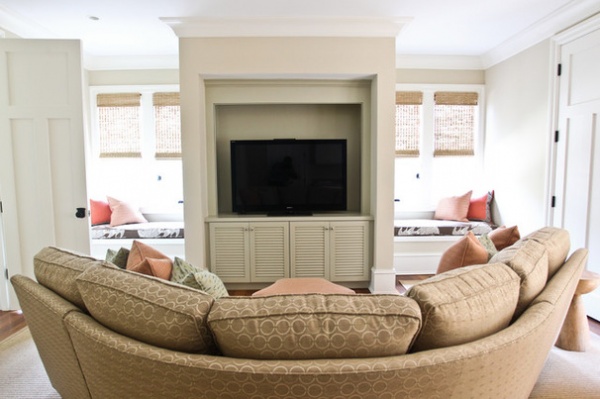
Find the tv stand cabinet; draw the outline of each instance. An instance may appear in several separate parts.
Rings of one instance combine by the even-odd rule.
[[[335,282],[366,282],[370,280],[372,217],[363,215],[351,216],[332,216],[324,214],[307,217],[270,217],[235,215],[207,219],[209,248],[209,268],[226,283],[271,283],[281,278],[292,277],[320,277]]]

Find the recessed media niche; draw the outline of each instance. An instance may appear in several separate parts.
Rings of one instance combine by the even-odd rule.
[[[237,140],[259,140],[342,139],[346,141],[347,153],[347,207],[346,212],[359,213],[363,212],[361,201],[362,193],[361,189],[363,157],[363,139],[364,114],[363,103],[344,103],[276,104],[214,104],[217,176],[216,174],[218,215],[232,213],[231,171],[230,142]]]

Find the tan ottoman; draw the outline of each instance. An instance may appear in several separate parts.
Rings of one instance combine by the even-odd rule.
[[[277,281],[271,285],[252,294],[252,296],[262,296],[284,294],[306,294],[310,293],[323,294],[355,294],[355,291],[351,289],[331,282],[322,278],[284,278]]]

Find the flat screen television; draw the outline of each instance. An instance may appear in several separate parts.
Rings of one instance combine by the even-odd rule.
[[[230,144],[231,155],[232,211],[238,213],[266,213],[270,215],[303,215],[321,211],[343,211],[347,209],[347,164],[346,139],[314,139],[300,140],[276,139],[274,140],[232,140]]]

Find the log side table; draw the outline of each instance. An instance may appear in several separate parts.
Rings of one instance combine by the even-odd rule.
[[[587,316],[581,296],[591,292],[597,288],[600,284],[600,274],[584,270],[576,288],[574,295],[558,338],[554,345],[565,350],[582,352],[586,351],[590,337],[589,326]]]

